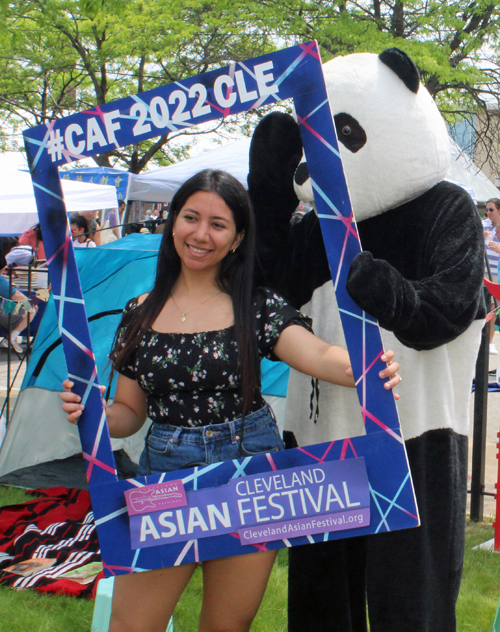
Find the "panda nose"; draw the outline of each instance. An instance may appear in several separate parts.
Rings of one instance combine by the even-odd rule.
[[[298,167],[295,173],[294,179],[296,184],[301,187],[309,178],[309,174],[308,167],[306,162],[302,162]]]

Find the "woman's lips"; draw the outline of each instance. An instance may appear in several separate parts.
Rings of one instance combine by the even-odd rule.
[[[189,251],[196,255],[204,255],[212,251],[208,250],[210,249],[205,249],[196,247],[188,244],[186,244]]]

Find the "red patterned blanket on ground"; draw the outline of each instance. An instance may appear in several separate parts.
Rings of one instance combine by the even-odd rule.
[[[56,487],[28,492],[42,497],[24,503],[0,508],[0,584],[9,585],[16,589],[31,588],[39,591],[94,598],[98,580],[103,576],[99,546],[88,491]]]

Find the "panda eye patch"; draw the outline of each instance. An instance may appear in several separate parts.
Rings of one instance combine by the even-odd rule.
[[[356,119],[347,113],[338,113],[334,118],[338,139],[345,147],[353,153],[357,152],[365,145],[367,138],[365,131]]]

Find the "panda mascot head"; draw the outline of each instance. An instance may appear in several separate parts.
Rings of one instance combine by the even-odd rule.
[[[336,58],[324,64],[323,69],[332,113],[335,123],[343,165],[356,220],[360,221],[396,207],[419,196],[445,178],[450,162],[450,144],[445,124],[431,96],[420,82],[419,73],[413,61],[401,50],[394,48],[383,51],[380,55],[362,53]],[[313,202],[312,189],[305,164],[300,164],[295,177],[295,190],[299,200]]]

